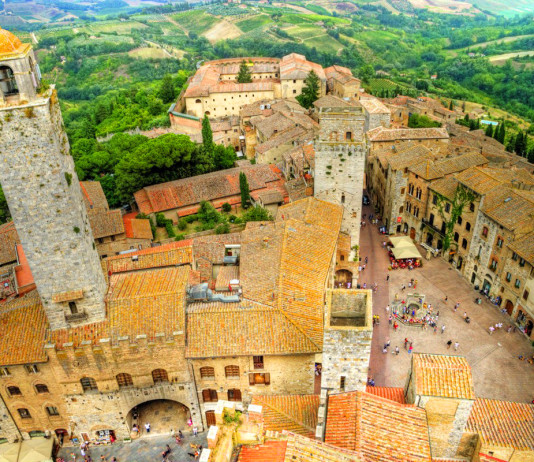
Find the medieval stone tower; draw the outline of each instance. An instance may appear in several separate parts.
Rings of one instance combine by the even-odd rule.
[[[365,161],[365,148],[364,129],[365,119],[362,107],[354,105],[337,107],[320,107],[315,114],[320,126],[319,135],[315,142],[315,197],[341,205],[344,209],[341,231],[351,236],[351,246],[359,245],[359,241]],[[355,252],[351,251],[350,260],[355,256]]]
[[[22,43],[12,34],[0,28],[0,181],[52,330],[103,320],[105,316],[104,298],[106,287],[88,218],[63,125],[55,89],[40,89],[40,74],[31,45]]]

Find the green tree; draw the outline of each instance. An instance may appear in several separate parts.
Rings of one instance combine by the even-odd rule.
[[[517,154],[523,157],[526,153],[527,145],[527,135],[522,133],[520,130],[516,136],[514,149],[516,153]]]
[[[321,83],[316,73],[312,70],[307,76],[304,82],[304,86],[301,94],[297,98],[298,102],[304,107],[308,109],[312,106],[314,102],[318,99],[319,95],[320,87]]]
[[[366,64],[360,68],[359,75],[363,82],[365,83],[369,83],[369,80],[375,76],[375,71],[374,67],[370,64]]]
[[[488,124],[485,131],[485,135],[489,137],[493,137],[493,128],[492,124]]]
[[[246,62],[247,61],[243,60],[240,65],[239,71],[237,77],[237,82],[240,83],[251,83],[252,81],[252,77],[251,72],[249,66]]]
[[[6,198],[0,185],[0,224],[2,224],[6,222],[10,216],[10,214]]]
[[[438,122],[433,120],[426,116],[414,113],[409,115],[408,126],[411,128],[421,128],[440,127],[443,125]]]
[[[272,215],[270,214],[268,210],[260,206],[252,207],[243,214],[242,218],[244,222],[255,221],[272,221],[273,219]]]
[[[211,151],[213,148],[213,135],[211,125],[207,115],[204,115],[204,117],[202,121],[202,140],[204,148],[208,151]]]
[[[451,98],[449,105],[449,110],[454,110],[454,103],[452,99]]]
[[[504,144],[506,135],[506,131],[504,121],[502,120],[499,124],[499,126],[495,129],[494,134],[494,138],[502,144]]]
[[[242,207],[247,208],[250,201],[250,190],[247,178],[244,172],[240,172],[239,177],[240,188],[241,198]]]
[[[173,80],[170,74],[166,74],[163,78],[158,92],[158,96],[164,103],[168,103],[173,102],[176,96]]]

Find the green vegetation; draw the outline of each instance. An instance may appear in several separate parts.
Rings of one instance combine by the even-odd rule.
[[[243,208],[247,208],[249,203],[250,203],[250,190],[247,178],[244,172],[240,172],[239,177],[240,189],[241,199],[241,203]]]
[[[251,83],[252,81],[252,75],[250,69],[245,60],[243,60],[240,65],[239,71],[237,77],[237,82],[240,83]]]
[[[420,115],[415,113],[414,114],[410,114],[408,122],[408,126],[411,128],[425,128],[440,127],[443,125],[436,121],[435,121],[424,115]]]
[[[297,99],[302,106],[308,109],[312,106],[314,102],[318,99],[320,87],[320,81],[316,73],[312,70],[307,76],[305,80],[301,95],[298,96]]]

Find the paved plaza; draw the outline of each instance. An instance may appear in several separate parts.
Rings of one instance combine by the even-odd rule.
[[[381,245],[387,237],[379,234],[376,226],[372,226],[366,218],[367,225],[361,229],[360,254],[363,260],[366,256],[370,259],[360,278],[361,283],[378,283],[378,292],[373,293],[373,313],[380,315],[380,324],[374,328],[370,368],[370,375],[378,386],[404,387],[408,374],[411,356],[404,348],[404,341],[406,337],[413,342],[413,351],[421,353],[454,354],[466,356],[472,368],[476,396],[481,397],[530,403],[534,396],[534,365],[518,359],[519,355],[533,356],[534,352],[530,341],[519,330],[508,334],[506,329],[511,323],[510,316],[501,313],[499,308],[484,300],[480,306],[475,303],[475,298],[479,295],[460,274],[441,258],[423,259],[423,268],[413,270],[401,269],[388,271],[389,261],[386,250]],[[426,294],[426,302],[431,303],[435,313],[439,311],[439,327],[446,325],[444,334],[436,333],[429,326],[426,330],[401,324],[396,333],[388,324],[385,307],[397,294],[402,295],[401,286],[406,283],[405,294],[415,292],[407,286],[412,277],[418,281],[416,292]],[[503,328],[489,335],[488,327],[503,322]],[[392,344],[387,354],[382,353],[384,344],[389,336]],[[458,352],[453,347],[447,349],[448,340],[459,343]],[[462,317],[465,311],[472,320],[468,325]],[[392,353],[397,345],[402,350],[398,356]],[[364,207],[364,214],[374,213],[370,207]],[[454,312],[455,302],[461,302],[458,311]],[[420,248],[421,254],[425,255],[424,250]],[[443,301],[448,295],[448,303]],[[386,282],[388,273],[391,278]]]
[[[194,457],[189,454],[194,452],[190,445],[191,443],[207,447],[206,433],[201,433],[196,437],[189,433],[184,433],[184,440],[182,445],[177,445],[174,439],[170,435],[144,436],[129,443],[123,443],[117,442],[111,445],[90,447],[90,456],[94,462],[100,462],[103,454],[106,462],[110,462],[112,457],[116,457],[118,462],[162,462],[162,453],[165,449],[168,443],[172,451],[166,460],[169,462],[191,462],[195,460]],[[83,462],[79,447],[74,448],[70,447],[65,447],[60,450],[58,456],[69,462]],[[75,458],[71,455],[74,454]]]

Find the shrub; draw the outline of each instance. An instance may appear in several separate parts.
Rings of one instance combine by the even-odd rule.
[[[163,213],[159,212],[160,213],[156,213],[156,223],[158,227],[165,227],[167,222],[167,218],[165,217]]]
[[[68,172],[64,172],[65,178],[67,182],[68,186],[71,186],[72,182],[72,174]]]
[[[234,223],[237,217],[236,216],[232,214],[231,216],[230,214],[228,218],[230,223]]]
[[[80,228],[76,226],[74,227],[73,228],[74,232],[78,234],[79,232],[80,234]]]
[[[185,234],[181,233],[176,236],[175,241],[180,241],[185,239]]]
[[[270,221],[274,219],[267,209],[260,206],[255,206],[246,211],[242,218],[244,222],[255,221]]]
[[[178,224],[177,226],[180,231],[182,231],[186,229],[188,223],[187,222],[184,218],[180,218],[182,219],[179,219]]]
[[[216,234],[228,234],[230,231],[230,227],[229,223],[225,222],[226,223],[220,223],[220,224],[216,226],[215,231]]]
[[[223,212],[228,213],[232,210],[232,206],[228,203],[226,202],[222,204],[222,208]]]
[[[167,220],[165,224],[165,227],[169,238],[175,237],[176,235],[176,234],[173,227],[172,220]]]
[[[193,222],[198,220],[198,216],[197,214],[193,214],[183,218],[189,224]]]

